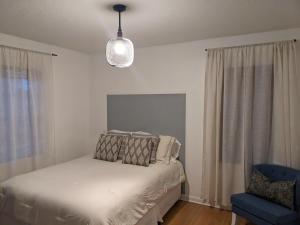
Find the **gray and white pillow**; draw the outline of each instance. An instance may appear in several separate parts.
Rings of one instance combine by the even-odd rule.
[[[132,133],[132,136],[135,137],[146,137],[151,139],[151,141],[149,143],[149,148],[151,148],[150,164],[151,163],[153,164],[156,163],[156,156],[158,147],[160,140],[159,136],[158,135],[154,135],[147,133]]]
[[[128,142],[125,149],[122,161],[125,164],[130,164],[144,166],[149,166],[150,162],[151,152],[152,151],[150,141],[151,143],[151,138],[149,137],[132,136],[128,138]]]
[[[97,144],[96,150],[94,158],[97,159],[114,162],[115,161],[117,161],[118,156],[120,149],[121,144],[121,140],[120,136],[108,134],[101,134],[101,135]]]
[[[121,141],[122,139],[120,149],[118,157],[119,160],[122,160],[123,158],[124,153],[126,148],[128,144],[129,138],[130,140],[131,135],[125,135],[121,136]]]
[[[119,153],[117,159],[122,160],[126,146],[130,136],[131,136],[131,132],[116,130],[111,130],[106,132],[108,133],[106,134],[114,135],[118,136],[120,139],[120,148]]]

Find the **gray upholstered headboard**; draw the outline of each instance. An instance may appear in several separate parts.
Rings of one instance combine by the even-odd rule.
[[[179,160],[185,165],[185,138],[186,116],[186,94],[138,94],[136,95],[107,95],[107,130],[116,129],[130,131],[144,131],[156,134],[168,135],[176,137],[182,144]]]

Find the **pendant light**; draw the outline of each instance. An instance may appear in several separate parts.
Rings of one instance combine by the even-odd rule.
[[[106,47],[106,56],[108,63],[112,66],[120,68],[128,67],[133,63],[134,55],[134,50],[133,43],[128,39],[123,37],[123,35],[121,25],[121,12],[125,11],[126,10],[126,6],[121,4],[117,4],[113,6],[114,11],[118,12],[119,16],[119,25],[117,35],[117,37],[109,40]]]

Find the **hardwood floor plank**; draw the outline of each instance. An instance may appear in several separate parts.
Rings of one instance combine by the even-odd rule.
[[[193,203],[182,201],[178,201],[166,215],[164,218],[164,223],[161,225],[231,225],[231,212],[226,210],[217,209],[212,207],[205,206]],[[239,225],[253,225],[248,222],[242,219]]]

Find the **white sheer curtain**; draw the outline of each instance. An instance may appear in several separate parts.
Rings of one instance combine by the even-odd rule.
[[[230,209],[230,198],[231,194],[245,191],[252,165],[260,163],[274,163],[296,168],[300,168],[300,135],[299,131],[300,125],[299,97],[300,82],[299,75],[296,70],[296,53],[294,41],[285,41],[276,43],[239,47],[208,50],[205,90],[204,139],[202,186],[202,198],[204,202]]]
[[[0,181],[3,181],[13,176],[52,164],[55,160],[55,156],[53,148],[53,122],[52,118],[53,114],[52,87],[52,60],[50,55],[42,54],[5,47],[0,47]]]

